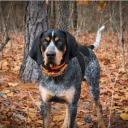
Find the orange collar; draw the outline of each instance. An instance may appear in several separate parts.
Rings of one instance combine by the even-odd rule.
[[[67,67],[67,64],[64,62],[63,64],[56,66],[52,66],[51,69],[52,70],[50,70],[46,68],[42,65],[42,71],[45,75],[49,76],[53,76],[54,77],[62,75]]]

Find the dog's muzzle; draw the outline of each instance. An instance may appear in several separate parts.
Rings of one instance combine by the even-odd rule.
[[[48,51],[46,54],[46,55],[48,59],[48,63],[50,64],[54,64],[54,62],[56,54],[54,51]]]

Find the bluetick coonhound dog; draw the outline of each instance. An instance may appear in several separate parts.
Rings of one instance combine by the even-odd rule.
[[[61,30],[53,29],[48,29],[50,30],[40,33],[38,36],[34,41],[32,47],[30,51],[30,57],[37,62],[37,63],[41,68],[42,74],[39,81],[39,89],[41,96],[42,101],[41,106],[41,113],[43,117],[43,127],[45,128],[49,128],[50,123],[49,118],[50,120],[50,112],[51,102],[56,102],[65,103],[66,105],[66,113],[64,122],[62,127],[65,128],[76,128],[77,126],[75,121],[77,112],[77,106],[81,91],[81,84],[83,80],[86,80],[89,86],[89,88],[93,98],[96,105],[97,114],[98,118],[98,127],[101,128],[105,128],[104,122],[103,121],[102,108],[99,99],[99,85],[100,71],[100,67],[97,59],[93,51],[97,44],[92,45],[88,46],[83,46],[78,44],[73,36],[69,33]]]

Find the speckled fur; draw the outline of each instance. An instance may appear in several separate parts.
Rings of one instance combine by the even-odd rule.
[[[95,55],[91,49],[89,49],[90,53],[90,57],[89,58],[90,60],[85,70],[85,74],[84,78],[87,80],[89,87],[90,90],[94,99],[94,100],[98,100],[99,98],[99,85],[100,71],[100,67],[97,59]]]

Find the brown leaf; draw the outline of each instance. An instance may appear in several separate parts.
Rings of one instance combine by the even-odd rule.
[[[18,85],[18,83],[9,82],[8,85],[14,87]]]
[[[121,113],[120,115],[121,119],[126,120],[128,120],[128,114],[126,113]]]

